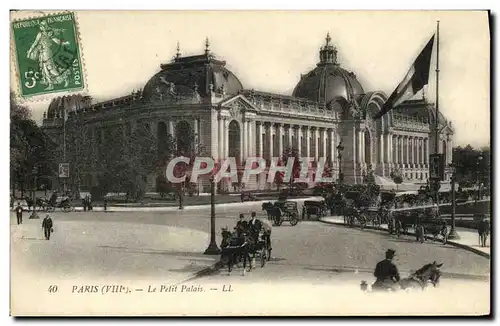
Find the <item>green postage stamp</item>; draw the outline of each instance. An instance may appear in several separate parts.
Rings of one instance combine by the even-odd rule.
[[[12,26],[19,83],[19,92],[22,97],[30,97],[43,94],[80,90],[84,88],[83,70],[77,30],[74,13],[68,12],[41,17],[21,20],[12,22]]]

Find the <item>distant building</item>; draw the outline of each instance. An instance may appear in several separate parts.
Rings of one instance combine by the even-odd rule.
[[[137,124],[146,124],[160,144],[168,133],[177,138],[178,144],[187,152],[200,145],[203,149],[200,154],[218,159],[235,156],[242,160],[250,156],[271,157],[281,155],[285,148],[291,148],[301,157],[327,157],[333,164],[334,177],[338,178],[340,167],[346,183],[361,183],[365,174],[371,169],[375,173],[377,182],[391,184],[390,175],[394,168],[399,168],[407,182],[424,183],[428,177],[428,155],[433,152],[434,136],[431,130],[435,117],[435,108],[423,100],[411,100],[403,103],[379,120],[373,120],[372,116],[380,110],[387,97],[383,92],[365,90],[354,74],[342,68],[337,60],[337,52],[328,34],[325,45],[319,50],[319,61],[314,69],[301,76],[291,96],[246,89],[235,75],[225,67],[225,62],[216,59],[210,52],[207,40],[204,54],[184,57],[178,51],[172,62],[160,65],[160,71],[147,82],[142,90],[129,95],[94,104],[81,105],[82,97],[75,101],[73,96],[54,99],[44,116],[43,127],[61,147],[60,154],[62,163],[63,110],[69,111],[66,134],[77,132],[68,127],[77,120],[82,122],[84,130],[78,132],[88,138],[93,145],[81,150],[90,151],[104,141],[125,142]],[[99,167],[82,163],[77,176],[72,176],[68,182],[86,190],[96,184]],[[442,127],[439,143],[447,163],[451,163],[453,127],[441,114],[439,120]],[[246,188],[266,188],[265,178],[257,177]],[[123,139],[110,139],[105,135],[115,128],[123,130]],[[156,177],[159,172],[155,169],[148,178],[149,191],[154,191]],[[341,139],[344,149],[340,163],[336,149]],[[68,161],[75,149],[67,142],[66,147]],[[195,136],[193,144],[184,139],[190,133]],[[69,162],[72,167],[76,162]]]

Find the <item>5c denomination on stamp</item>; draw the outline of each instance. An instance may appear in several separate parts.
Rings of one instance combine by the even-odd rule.
[[[84,88],[84,83],[82,63],[75,17],[72,12],[58,14],[16,21],[12,23],[13,35],[19,83],[19,93],[24,97],[30,97],[43,94],[79,90]]]

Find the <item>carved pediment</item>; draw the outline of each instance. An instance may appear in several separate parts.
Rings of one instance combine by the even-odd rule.
[[[221,108],[222,107],[228,108],[231,114],[233,115],[242,114],[249,111],[254,112],[259,110],[247,99],[242,95],[240,94],[225,101],[220,104]]]

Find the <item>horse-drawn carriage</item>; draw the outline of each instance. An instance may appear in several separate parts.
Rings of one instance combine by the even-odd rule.
[[[265,228],[263,228],[255,239],[250,233],[245,233],[240,236],[236,232],[230,232],[227,228],[223,228],[222,231],[221,252],[221,259],[220,263],[223,265],[227,265],[229,274],[232,270],[234,265],[243,262],[243,269],[250,271],[252,268],[252,258],[258,258],[260,262],[261,267],[265,266],[266,262],[270,260],[271,254],[271,244],[269,243],[270,235],[266,238],[266,232],[271,232]],[[248,270],[247,267],[247,261],[248,263]]]
[[[262,209],[267,212],[268,219],[273,221],[274,225],[279,226],[285,221],[289,221],[292,226],[298,225],[299,220],[299,216],[298,207],[296,202],[288,201],[278,201],[273,204],[270,202],[262,204]]]
[[[249,192],[241,192],[240,198],[241,200],[241,202],[250,201],[256,201],[257,199],[257,198],[253,193]]]
[[[326,202],[327,201],[321,200],[323,201],[304,201],[304,202],[302,210],[302,217],[303,221],[305,219],[309,220],[311,215],[315,215],[318,219],[324,216],[326,216],[328,209]]]
[[[70,212],[74,210],[74,208],[71,204],[71,202],[69,197],[61,197],[63,198],[58,198],[54,200],[48,200],[40,198],[36,198],[36,206],[40,208],[43,212],[54,212],[56,208],[60,208],[63,212]]]

